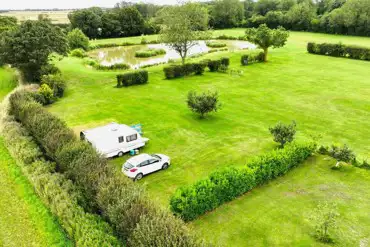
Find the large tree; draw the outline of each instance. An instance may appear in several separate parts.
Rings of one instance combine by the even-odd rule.
[[[3,31],[4,32],[17,27],[17,21],[16,17],[0,16],[0,35]]]
[[[101,17],[104,13],[98,8],[90,8],[88,9],[76,10],[67,15],[71,23],[72,28],[79,28],[86,35],[90,38],[95,38],[99,37],[101,33],[102,23]]]
[[[250,42],[255,44],[260,48],[264,50],[264,60],[266,63],[267,59],[268,51],[269,47],[277,48],[282,47],[284,46],[289,36],[289,32],[284,29],[283,27],[279,27],[276,29],[272,29],[268,28],[266,24],[262,24],[257,28],[251,28],[246,30],[246,34],[245,39]]]
[[[142,34],[142,32],[145,26],[145,22],[144,19],[140,13],[135,7],[131,6],[126,6],[128,7],[117,8],[114,10],[117,18],[117,20],[119,23],[121,28],[120,32],[122,36],[133,36]]]
[[[182,59],[182,63],[184,64],[189,51],[193,47],[197,44],[197,40],[206,38],[208,26],[208,16],[207,9],[196,3],[187,3],[180,6],[173,6],[167,7],[161,10],[156,20],[161,24],[160,40],[169,46],[179,53]]]
[[[216,0],[211,8],[210,14],[211,18],[211,25],[216,28],[226,28],[235,27],[239,25],[243,21],[244,15],[244,7],[243,3],[238,0]]]
[[[10,31],[5,32],[0,41],[0,60],[13,66],[18,68],[23,74],[26,80],[31,81],[39,81],[43,70],[48,67],[49,55],[55,52],[64,55],[67,53],[68,47],[66,36],[60,28],[53,25],[47,21],[26,21],[20,25],[20,27]]]

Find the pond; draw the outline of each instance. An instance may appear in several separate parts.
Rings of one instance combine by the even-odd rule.
[[[98,60],[102,65],[108,66],[114,64],[120,63],[124,63],[129,65],[133,68],[138,68],[146,65],[150,65],[162,63],[166,63],[172,59],[181,59],[180,55],[174,50],[164,44],[149,44],[147,45],[142,45],[126,46],[107,48],[100,49],[94,50],[89,53],[89,56],[93,58]],[[245,41],[225,40],[216,40],[219,42],[226,43],[229,51],[233,51],[247,49],[256,49],[255,45]],[[166,54],[153,57],[145,58],[139,58],[135,57],[135,52],[140,50],[149,49],[149,48],[162,49],[166,49]],[[209,53],[207,52],[213,48],[208,48],[205,41],[198,41],[197,45],[196,45],[189,50],[188,56],[192,56],[203,53]]]

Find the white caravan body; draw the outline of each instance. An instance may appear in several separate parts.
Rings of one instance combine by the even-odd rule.
[[[147,138],[143,138],[138,131],[131,127],[123,124],[114,123],[110,123],[110,124],[92,129],[83,131],[80,134],[81,139],[88,141],[97,151],[106,157],[122,156],[123,154],[136,149],[143,147],[150,140]]]

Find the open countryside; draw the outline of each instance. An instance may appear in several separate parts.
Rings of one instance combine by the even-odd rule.
[[[281,3],[269,11],[262,2],[218,1],[208,3],[185,3],[173,6],[122,3],[113,9],[87,9],[73,11],[69,17],[71,27],[61,30],[46,19],[19,23],[6,22],[0,41],[0,94],[2,101],[0,152],[4,157],[0,172],[6,191],[0,195],[0,220],[10,224],[1,225],[0,244],[6,246],[27,246],[18,238],[20,230],[32,240],[32,246],[346,246],[370,246],[370,199],[367,195],[370,188],[370,96],[370,40],[368,27],[343,23],[339,35],[317,29],[313,20],[306,26],[293,21],[294,10],[308,8],[313,14],[303,18],[335,21],[334,16],[353,14],[370,7],[365,0],[347,0],[332,9],[320,2]],[[15,46],[27,41],[25,34],[44,43],[38,30],[48,37],[48,51],[35,46],[14,58]],[[148,29],[132,29],[127,33],[124,25],[108,32],[108,21],[119,20],[126,24],[128,15]],[[101,16],[102,29],[95,33],[81,16]],[[224,24],[219,18],[223,8],[230,10],[239,20],[224,18]],[[276,18],[277,26],[269,20],[271,16],[280,13],[292,21]],[[36,49],[38,53],[37,64],[27,64]],[[35,209],[42,213],[42,217],[35,219]],[[10,213],[6,205],[20,209]],[[352,6],[354,2],[362,6],[360,11]],[[160,166],[147,172],[157,161]],[[50,50],[60,55],[50,56]]]

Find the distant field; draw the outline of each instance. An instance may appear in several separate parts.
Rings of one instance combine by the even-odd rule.
[[[58,24],[62,24],[69,23],[68,14],[68,13],[72,11],[69,10],[67,11],[12,11],[4,13],[1,13],[0,15],[7,16],[13,16],[17,18],[19,22],[25,21],[28,20],[37,20],[39,15],[41,14],[46,15],[51,19],[53,23]]]

